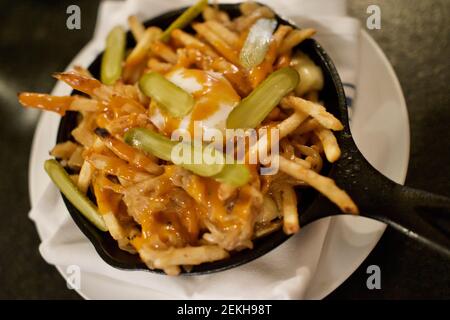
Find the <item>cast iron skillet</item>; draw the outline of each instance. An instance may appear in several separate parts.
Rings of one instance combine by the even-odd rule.
[[[352,138],[349,127],[346,101],[341,82],[333,63],[320,45],[312,38],[300,44],[298,48],[307,54],[324,72],[324,86],[320,97],[324,102],[328,111],[334,114],[344,125],[344,130],[335,134],[342,151],[341,159],[331,165],[326,166],[321,173],[334,179],[339,187],[348,192],[360,209],[361,215],[381,221],[430,247],[450,256],[449,223],[450,199],[422,191],[412,189],[395,183],[383,176],[367,162],[357,148]],[[142,270],[163,273],[159,270],[149,270],[140,259],[138,255],[133,255],[119,249],[115,240],[106,232],[99,231],[63,196],[64,201],[73,219],[82,232],[88,237],[103,260],[111,266],[125,270]],[[255,241],[253,249],[232,253],[229,259],[195,266],[187,275],[199,275],[226,270],[254,260],[278,246],[290,237],[280,230]],[[341,214],[340,210],[326,198],[310,188],[297,192],[302,204],[300,212],[300,225],[304,226],[316,220],[329,216]],[[57,139],[58,143],[72,139],[70,132],[76,127],[77,113],[69,112],[61,119]],[[146,26],[157,26],[164,29],[186,9],[182,8],[162,15],[146,22]],[[233,17],[239,15],[239,4],[228,4],[219,6]],[[89,71],[98,78],[100,71],[101,53],[89,67]],[[130,48],[136,44],[129,31],[127,37],[127,44]],[[293,24],[277,16],[278,22],[293,26]]]

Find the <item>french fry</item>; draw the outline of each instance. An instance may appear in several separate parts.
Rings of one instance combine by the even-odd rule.
[[[247,16],[251,15],[252,13],[261,7],[259,4],[253,1],[246,1],[242,3],[241,3],[239,7],[240,11],[241,11],[242,15]]]
[[[19,102],[25,107],[30,107],[55,112],[63,116],[69,108],[74,98],[70,96],[66,96],[62,97],[58,96],[53,96],[46,94],[35,93],[29,92],[23,92],[19,94]]]
[[[319,104],[299,98],[299,97],[290,96],[282,99],[281,104],[282,108],[290,108],[306,113],[317,120],[323,127],[336,131],[342,130],[343,126],[341,122],[330,113],[326,111],[325,107]]]
[[[319,129],[315,129],[314,132],[320,140],[323,146],[324,152],[328,161],[332,163],[339,159],[340,155],[341,155],[341,151],[337,142],[336,138],[331,130],[325,128],[321,128]]]
[[[74,69],[74,71],[83,76],[92,78],[93,76],[89,70],[81,66],[77,65],[75,65],[73,69]]]
[[[153,160],[142,152],[117,139],[113,138],[106,130],[101,130],[96,130],[97,135],[98,135],[107,148],[111,150],[116,156],[123,160],[124,160],[133,165],[138,169],[144,170],[152,174],[161,174],[163,171],[162,167],[161,167],[154,162],[155,158],[153,156]]]
[[[57,79],[66,83],[73,88],[87,94],[92,97],[97,98],[96,91],[104,86],[100,81],[94,78],[82,75],[76,72],[64,72],[62,73],[55,73],[53,76]]]
[[[143,59],[138,63],[134,65],[129,65],[124,67],[122,74],[122,79],[124,83],[131,84],[136,83],[140,78],[144,72],[144,71],[146,67],[146,61]]]
[[[70,168],[75,168],[77,169],[81,168],[84,162],[84,160],[82,154],[84,148],[80,146],[77,146],[77,147],[72,154],[69,159],[67,163]]]
[[[305,169],[300,165],[283,157],[279,157],[279,164],[280,170],[299,180],[303,181],[320,192],[338,206],[344,213],[357,214],[359,209],[345,191],[336,186],[334,180],[323,176],[311,170]]]
[[[305,145],[298,144],[297,142],[291,142],[292,144],[301,154],[306,155],[305,161],[310,164],[310,168],[315,171],[319,173],[322,168],[323,162],[319,152],[316,148],[307,146]]]
[[[85,98],[80,96],[54,96],[46,94],[34,93],[26,92],[22,92],[19,96],[19,101],[23,106],[27,107],[31,107],[44,110],[55,112],[61,115],[64,115],[66,111],[75,111],[94,112],[98,110],[98,102],[94,100]]]
[[[229,29],[222,24],[214,20],[210,21],[208,21],[204,24],[213,32],[223,40],[230,46],[233,48],[237,48],[239,45],[239,36],[234,32]]]
[[[131,31],[137,43],[144,37],[145,31],[145,27],[139,20],[135,15],[133,15],[128,17],[128,23]]]
[[[306,169],[312,169],[312,165],[311,162],[305,160],[295,156],[294,154],[290,160],[300,165]]]
[[[309,29],[293,30],[284,38],[284,39],[281,45],[278,50],[278,54],[282,54],[288,52],[305,40],[313,36],[316,32],[316,30],[308,28]]]
[[[203,10],[202,15],[204,20],[207,21],[211,21],[216,19],[216,10],[212,7],[208,6]]]
[[[80,91],[101,102],[108,102],[110,98],[113,93],[112,87],[103,84],[98,80],[92,77],[80,74],[74,71],[69,72],[57,73],[52,74],[55,78],[66,83],[74,89]]]
[[[146,29],[143,35],[140,40],[126,59],[125,64],[125,68],[130,68],[134,66],[139,65],[142,61],[146,59],[146,58],[149,53],[152,43],[160,37],[162,33],[161,29],[155,27],[151,27]]]
[[[296,129],[308,116],[301,112],[295,112],[286,119],[276,125],[274,129],[278,131],[278,139],[280,140],[288,135]],[[268,155],[271,150],[272,145],[278,142],[273,140],[272,136],[269,139],[270,132],[270,128],[267,134],[262,135],[254,145],[250,146],[247,156],[247,158],[252,159],[256,159],[258,155]],[[261,159],[264,163],[268,161],[268,159]]]
[[[257,8],[247,16],[241,16],[234,20],[234,29],[239,32],[242,32],[250,28],[258,19],[263,18],[274,18],[275,15],[273,11],[267,7],[263,6],[260,6]]]
[[[166,265],[196,265],[200,264],[204,262],[211,262],[223,259],[228,257],[229,255],[226,251],[218,246],[206,246],[194,247],[188,247],[177,249],[172,249],[165,255],[157,258],[155,262],[155,267]]]
[[[320,155],[320,153],[323,153],[323,147],[321,143],[319,142],[321,141],[315,141],[316,140],[314,139],[311,140],[315,140],[313,141],[312,142],[311,149],[312,149]],[[314,138],[314,136],[312,137]]]
[[[171,70],[173,67],[173,65],[172,64],[160,61],[158,59],[154,58],[150,58],[148,61],[147,66],[150,70],[164,74]]]
[[[124,229],[120,225],[118,220],[114,214],[114,213],[110,210],[103,213],[102,214],[103,219],[107,227],[110,234],[116,241],[120,241],[126,239],[126,233]],[[103,197],[107,198],[111,198],[111,195],[113,195],[113,198],[117,198],[119,195],[111,193],[107,190],[106,192],[96,188],[94,183],[95,196],[98,204],[102,193],[106,193]],[[102,212],[110,208],[102,208],[103,206],[99,204],[99,210]],[[99,203],[107,204],[108,199]]]
[[[97,183],[98,184],[100,188],[110,190],[118,194],[124,194],[125,192],[125,187],[117,183],[113,182],[109,179],[103,174],[96,174],[95,177],[95,183]]]
[[[75,96],[75,97],[72,101],[69,107],[69,110],[83,112],[81,111],[88,112],[95,112],[99,110],[99,105],[98,101],[78,96]]]
[[[314,130],[315,129],[321,126],[319,122],[315,119],[313,118],[309,118],[301,124],[295,129],[293,133],[299,135],[303,135]]]
[[[177,63],[177,54],[172,50],[173,49],[161,41],[157,40],[152,43],[150,47],[153,54],[161,58],[165,61],[169,63],[173,64]]]
[[[89,156],[85,159],[90,162],[97,170],[104,171],[105,173],[113,175],[130,182],[138,182],[142,181],[151,177],[148,173],[138,170],[132,166],[129,165],[124,161],[118,158],[103,155],[94,153]]]
[[[85,160],[82,166],[79,174],[77,186],[84,194],[86,194],[92,179],[95,170],[93,166],[87,161]]]
[[[279,131],[279,135],[280,139],[281,139],[292,133],[299,125],[308,118],[308,114],[305,113],[300,111],[296,111],[290,116],[286,119],[279,123],[276,127]]]
[[[100,138],[96,136],[94,144],[89,148],[87,148],[87,150],[85,154],[84,153],[85,158],[89,155],[93,153],[98,153],[106,156],[113,157],[114,157],[114,154],[108,149]]]
[[[93,134],[93,130],[95,126],[95,118],[93,113],[88,112],[83,114],[83,118],[79,125],[74,129],[71,133],[73,137],[77,142],[86,147],[90,147],[94,144],[96,139],[95,134]]]
[[[70,158],[75,151],[78,146],[77,144],[71,141],[67,141],[65,142],[56,144],[50,152],[50,154],[56,158],[67,160]]]
[[[212,8],[214,7],[206,6],[202,14],[205,21],[216,21],[224,25],[225,26],[229,26],[231,23],[229,15],[224,11],[219,10],[216,8]]]
[[[288,185],[284,185],[281,191],[282,199],[283,228],[284,232],[289,235],[295,233],[300,229],[299,224],[298,214],[297,207],[297,200],[295,192],[293,188]]]
[[[216,245],[203,245],[197,247],[187,246],[183,248],[170,248],[166,250],[157,250],[146,247],[141,248],[139,251],[140,256],[146,263],[150,262],[149,264],[155,268],[165,269],[167,273],[167,268],[180,265],[197,265],[206,262],[211,262],[223,259],[229,257],[228,252]],[[169,269],[169,270],[176,271],[173,269]]]
[[[258,223],[256,226],[254,236],[255,239],[261,238],[274,232],[278,230],[282,226],[282,222],[280,220],[276,220],[267,224],[258,225]]]
[[[218,57],[218,54],[208,45],[202,41],[187,33],[179,29],[177,29],[172,32],[171,36],[174,41],[180,43],[182,46],[187,47],[192,47],[198,49],[202,52],[211,57]]]
[[[231,20],[227,12],[219,10],[217,13],[217,17],[216,20],[224,25],[224,26],[229,27],[231,26]]]
[[[277,29],[273,35],[273,41],[276,42],[277,50],[282,44],[282,43],[286,37],[286,36],[292,32],[292,27],[285,25],[280,25]]]
[[[201,36],[205,38],[208,43],[213,47],[224,57],[233,64],[238,65],[240,64],[239,57],[237,51],[227,44],[223,39],[216,35],[213,31],[209,29],[207,25],[203,23],[197,23],[193,25],[194,30]]]
[[[276,204],[276,203],[273,198],[269,195],[264,195],[263,198],[263,205],[257,217],[256,218],[256,223],[263,224],[261,225],[266,224],[280,217],[281,217],[281,213]]]

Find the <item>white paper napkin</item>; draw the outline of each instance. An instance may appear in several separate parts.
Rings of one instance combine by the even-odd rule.
[[[97,276],[148,290],[148,294],[145,298],[160,299],[302,299],[317,268],[323,243],[329,226],[329,220],[322,220],[306,227],[279,247],[262,257],[243,266],[215,274],[190,277],[171,277],[144,272],[133,272],[117,270],[106,264],[98,255],[89,241],[79,230],[72,220],[57,189],[47,178],[47,188],[29,214],[40,230],[43,240],[39,248],[41,254],[48,263],[60,266],[78,265],[83,274],[89,273]],[[259,2],[268,4],[279,13],[303,27],[315,27],[318,31],[316,38],[324,47],[333,59],[344,83],[348,83],[346,93],[350,101],[354,96],[358,62],[359,24],[355,19],[346,16],[346,0],[267,0]],[[118,24],[125,26],[127,17],[133,13],[143,20],[156,16],[175,8],[192,4],[190,0],[129,0],[124,2],[106,1],[101,3],[93,43],[94,47],[99,50],[103,48],[105,36],[112,27]],[[83,286],[83,279],[81,279],[81,291]]]

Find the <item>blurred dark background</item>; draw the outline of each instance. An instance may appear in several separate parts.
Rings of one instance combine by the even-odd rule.
[[[50,76],[52,72],[62,70],[91,38],[94,30],[99,1],[85,0],[55,1],[0,0],[0,65],[0,149],[2,153],[0,160],[0,280],[0,299],[80,299],[76,292],[67,289],[66,283],[54,267],[46,264],[38,252],[39,239],[34,226],[27,216],[30,206],[28,194],[28,159],[34,130],[39,116],[38,112],[22,109],[17,102],[17,91],[28,91],[49,92],[56,82]],[[380,5],[382,13],[382,30],[368,31],[383,49],[398,75],[407,101],[411,130],[411,156],[406,185],[450,196],[450,96],[449,92],[450,74],[450,23],[450,0],[348,0],[350,15],[357,17],[365,24],[367,6],[374,4]],[[448,259],[427,250],[419,244],[388,228],[375,249],[355,273],[330,295],[328,299],[413,299],[450,298],[450,264]],[[368,290],[366,286],[366,268],[373,264],[379,265],[382,271],[381,290]],[[81,30],[68,30],[65,26],[67,16],[66,9],[72,3],[81,7]]]

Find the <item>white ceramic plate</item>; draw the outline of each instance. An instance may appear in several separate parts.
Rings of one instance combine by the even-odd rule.
[[[362,31],[361,37],[360,70],[357,99],[354,104],[351,129],[357,145],[365,156],[377,169],[396,182],[403,183],[405,179],[409,160],[409,127],[407,111],[401,88],[394,72],[386,57],[374,41],[366,32]],[[358,267],[372,250],[385,230],[384,224],[361,217],[341,216],[330,218],[330,225],[315,275],[309,286],[305,297],[309,299],[321,299],[330,293],[348,278]],[[35,133],[30,160],[29,174],[31,203],[33,207],[45,189],[41,181],[48,181],[41,164],[48,158],[48,152],[54,144],[60,116],[46,113],[41,116]],[[77,292],[83,297],[89,299],[152,298],[155,294],[148,289],[89,273],[83,273],[83,287]],[[88,65],[100,52],[90,43],[80,53],[71,64]],[[68,94],[71,90],[63,84],[58,84],[52,94],[61,95]],[[37,229],[41,238],[46,234],[42,227]],[[65,277],[62,267],[57,267],[61,274]]]

